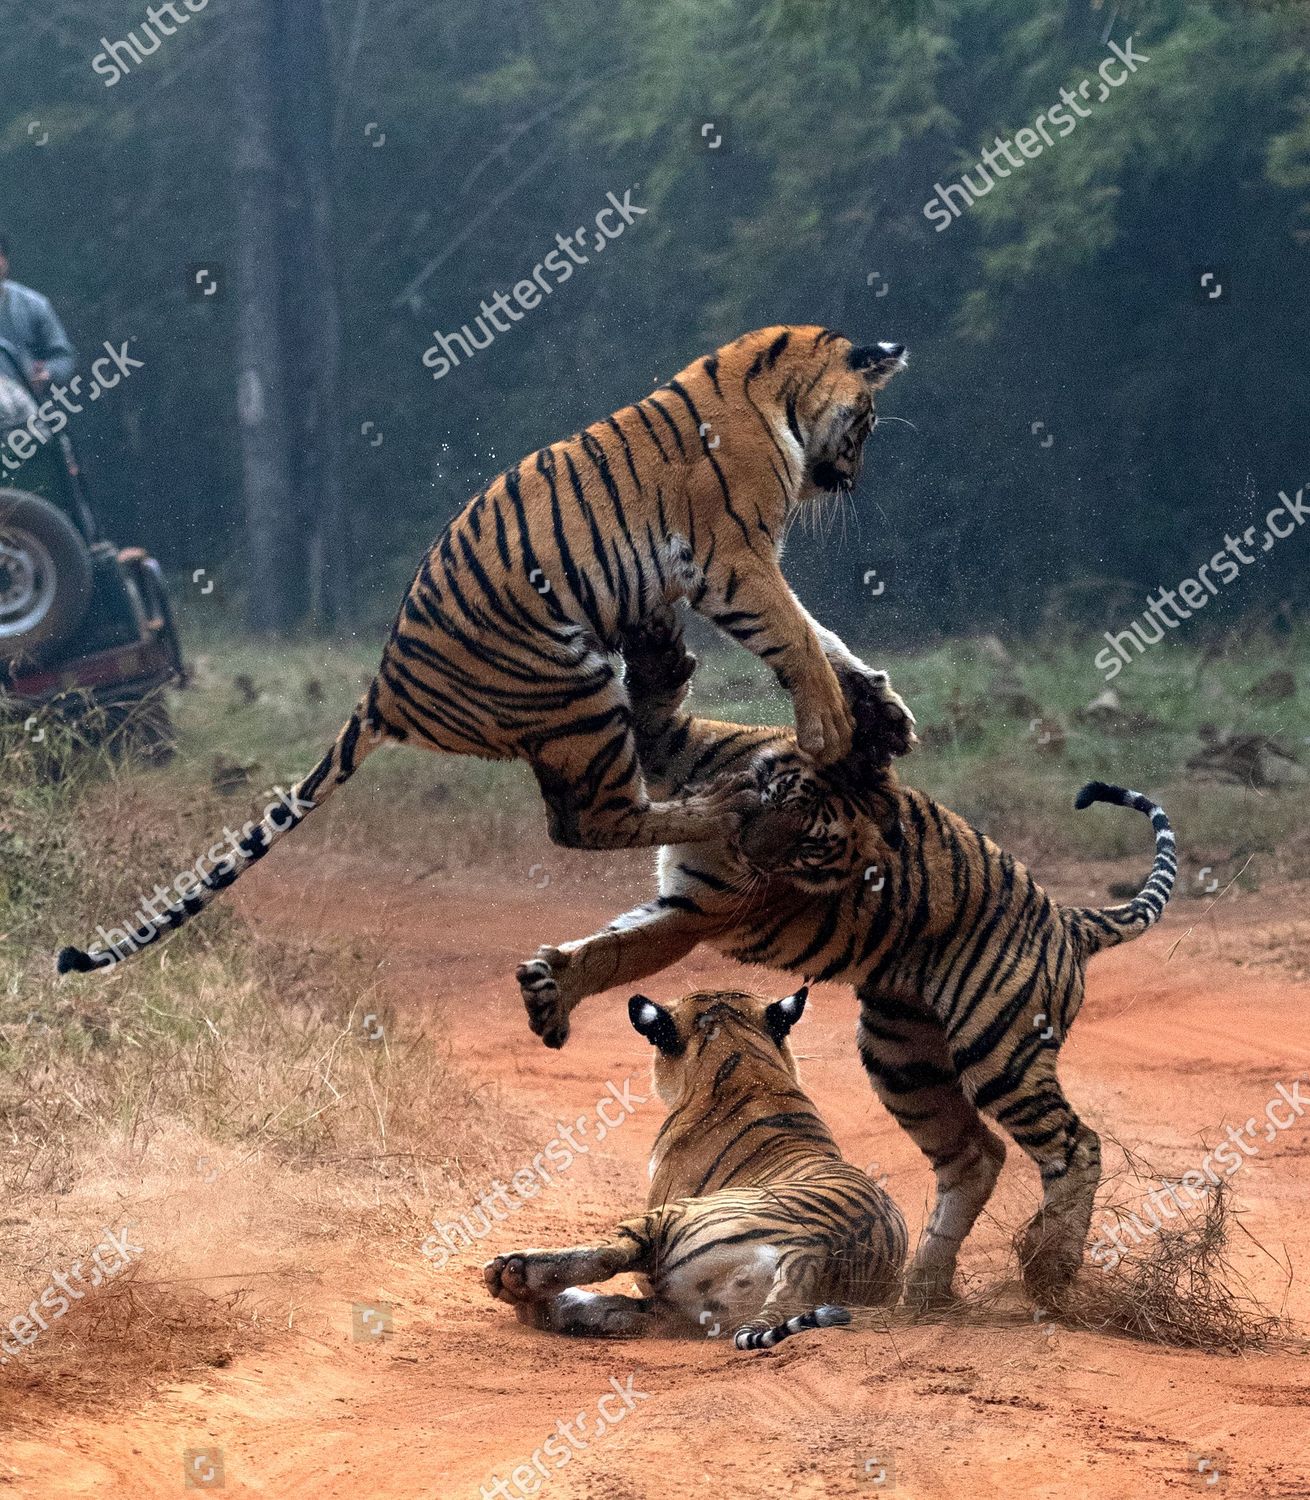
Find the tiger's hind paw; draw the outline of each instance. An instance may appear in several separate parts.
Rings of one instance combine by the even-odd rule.
[[[954,1288],[950,1276],[919,1275],[912,1271],[905,1284],[903,1298],[904,1307],[915,1316],[947,1311],[959,1305],[962,1300]]]
[[[525,1250],[499,1255],[483,1264],[484,1284],[495,1299],[517,1305],[542,1302],[583,1281],[607,1277],[606,1268],[596,1263],[595,1251],[583,1248],[558,1250]]]
[[[539,1303],[568,1284],[553,1274],[561,1257],[550,1251],[524,1251],[495,1257],[483,1266],[484,1283],[494,1298],[512,1305]]]

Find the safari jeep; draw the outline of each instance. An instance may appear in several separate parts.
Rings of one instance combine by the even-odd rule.
[[[41,403],[25,378],[23,364],[12,346],[0,339],[0,717],[21,719],[35,736],[41,719],[55,715],[115,747],[127,744],[156,757],[171,751],[171,728],[162,689],[185,683],[186,673],[166,588],[158,563],[140,548],[120,548],[101,536],[88,503],[76,457],[56,402]]]

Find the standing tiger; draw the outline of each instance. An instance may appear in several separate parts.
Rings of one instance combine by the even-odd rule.
[[[324,759],[234,849],[233,855],[125,945],[130,954],[186,922],[323,801],[380,744],[397,743],[530,764],[547,803],[551,838],[568,847],[603,849],[692,842],[724,836],[742,794],[731,780],[659,802],[650,801],[637,755],[627,691],[610,657],[623,630],[682,598],[770,665],[793,698],[798,741],[819,760],[836,760],[850,745],[851,722],[833,666],[867,675],[880,708],[881,731],[892,751],[910,747],[913,720],[883,674],[869,671],[805,611],[784,581],[779,560],[788,526],[807,502],[854,487],[875,417],[874,396],[906,363],[903,345],[856,348],[847,338],[818,327],[775,327],[748,334],[698,360],[651,396],[518,463],[471,500],[424,557],[400,610],[374,679]],[[59,972],[108,968],[123,958],[115,944],[61,950]]]
[[[845,1305],[874,1306],[897,1300],[906,1250],[906,1225],[896,1205],[868,1175],[846,1162],[800,1082],[787,1035],[803,1013],[807,991],[773,1002],[740,993],[697,993],[663,1007],[638,994],[628,1001],[632,1025],[656,1047],[653,1070],[656,1089],[670,1111],[654,1144],[647,1213],[619,1224],[613,1236],[600,1245],[553,1251],[531,1250],[497,1256],[483,1270],[491,1294],[516,1306],[521,1320],[558,1333],[610,1335],[655,1331],[732,1332],[737,1349],[766,1349],[797,1332],[851,1321]],[[645,1298],[576,1290],[625,1272],[645,1276],[651,1295]]]
[[[908,1276],[907,1294],[923,1306],[949,1301],[958,1250],[992,1192],[1006,1149],[982,1117],[997,1121],[1040,1168],[1044,1199],[1020,1242],[1024,1281],[1038,1301],[1054,1300],[1079,1268],[1100,1172],[1100,1138],[1070,1108],[1056,1076],[1057,1054],[1083,1001],[1085,962],[1100,950],[1140,935],[1158,920],[1177,874],[1174,841],[1164,811],[1137,793],[1093,782],[1078,793],[1077,808],[1099,801],[1131,807],[1149,816],[1155,832],[1155,866],[1140,893],[1126,905],[1104,909],[1057,906],[1017,861],[932,798],[898,783],[884,754],[870,748],[875,721],[862,681],[847,681],[856,718],[856,748],[843,764],[819,772],[786,730],[719,724],[693,717],[680,708],[693,667],[671,615],[630,634],[626,647],[640,753],[651,779],[681,786],[703,777],[746,773],[757,787],[756,804],[732,839],[661,851],[659,895],[588,938],[541,950],[517,972],[532,1029],[552,1047],[564,1045],[572,1009],[588,995],[644,978],[681,959],[702,939],[740,961],[769,965],[818,980],[844,978],[856,988],[861,1006],[858,1041],[861,1058],[882,1103],[928,1156],[936,1175],[937,1199]]]

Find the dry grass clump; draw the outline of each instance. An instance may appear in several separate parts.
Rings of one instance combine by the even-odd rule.
[[[188,1372],[225,1367],[243,1350],[257,1346],[261,1336],[259,1307],[247,1287],[207,1290],[184,1280],[162,1277],[158,1270],[139,1264],[129,1266],[102,1286],[90,1292],[19,1357],[10,1357],[3,1373],[7,1426],[49,1404],[64,1408],[84,1402],[139,1395],[142,1386],[166,1382]]]
[[[1235,1232],[1246,1233],[1232,1204],[1231,1187],[1221,1180],[1195,1208],[1131,1244],[1112,1267],[1085,1269],[1061,1303],[1062,1320],[1102,1333],[1118,1333],[1147,1342],[1214,1353],[1235,1354],[1292,1343],[1295,1334],[1286,1320],[1261,1302],[1231,1256],[1231,1242]]]
[[[1103,1182],[1088,1257],[1074,1282],[1053,1306],[1037,1306],[1012,1269],[1024,1226],[997,1224],[1002,1239],[983,1266],[959,1273],[956,1299],[944,1306],[921,1311],[905,1305],[871,1319],[867,1326],[888,1328],[921,1322],[1037,1328],[1046,1335],[1058,1328],[1087,1330],[1172,1348],[1226,1354],[1294,1348],[1310,1352],[1310,1343],[1289,1320],[1269,1306],[1236,1261],[1233,1241],[1241,1234],[1290,1282],[1291,1271],[1248,1234],[1233,1203],[1231,1186],[1224,1180],[1193,1205],[1184,1209],[1179,1195],[1170,1195],[1176,1206],[1171,1215],[1149,1212],[1144,1206],[1150,1192],[1168,1193],[1168,1180],[1153,1173],[1137,1155],[1118,1143],[1128,1166]]]

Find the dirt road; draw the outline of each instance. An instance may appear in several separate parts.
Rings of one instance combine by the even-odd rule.
[[[537,1145],[498,1164],[503,1222],[475,1211],[490,1177],[444,1215],[479,1235],[440,1264],[398,1239],[386,1256],[313,1241],[304,1310],[254,1354],[161,1395],[135,1415],[55,1421],[5,1444],[3,1494],[174,1496],[192,1464],[191,1487],[279,1497],[467,1497],[542,1493],[554,1500],[660,1500],[680,1493],[752,1497],[889,1494],[913,1499],[1170,1495],[1187,1489],[1245,1497],[1310,1495],[1310,1367],[1293,1354],[1208,1357],[1033,1322],[1021,1306],[952,1324],[833,1331],[797,1339],[772,1355],[744,1357],[720,1341],[590,1343],[527,1332],[482,1290],[481,1261],[505,1248],[583,1241],[644,1201],[647,1153],[662,1112],[648,1085],[649,1049],[631,1030],[618,996],[579,1011],[568,1048],[549,1053],[528,1033],[510,974],[537,942],[586,933],[643,884],[624,870],[611,882],[590,870],[542,892],[522,879],[493,892],[450,881],[407,884],[381,863],[362,885],[358,865],[311,870],[289,857],[241,886],[242,907],[255,921],[366,933],[388,946],[387,995],[402,1020],[438,1013],[463,1072],[495,1088]],[[1063,1057],[1068,1095],[1096,1128],[1144,1151],[1156,1169],[1180,1177],[1231,1124],[1261,1117],[1279,1085],[1307,1072],[1307,990],[1268,954],[1258,925],[1269,903],[1227,905],[1188,934],[1200,904],[1177,906],[1155,934],[1094,962],[1087,1004]],[[926,1164],[877,1105],[853,1054],[854,999],[832,985],[818,990],[794,1039],[808,1086],[851,1160],[883,1172],[917,1236],[931,1182]],[[1310,1317],[1310,1110],[1246,1159],[1233,1184],[1253,1240],[1239,1234],[1233,1258],[1269,1298],[1301,1322]],[[982,1282],[1014,1273],[1007,1239],[1036,1203],[1035,1173],[1013,1147],[992,1211],[965,1246],[963,1269]],[[657,996],[727,981],[785,994],[786,984],[700,953],[647,988]],[[512,1175],[572,1123],[573,1163],[534,1193]],[[351,1339],[349,1308],[388,1303],[393,1332],[380,1341]],[[1273,1255],[1298,1272],[1288,1294]],[[1243,967],[1233,955],[1273,959]]]

